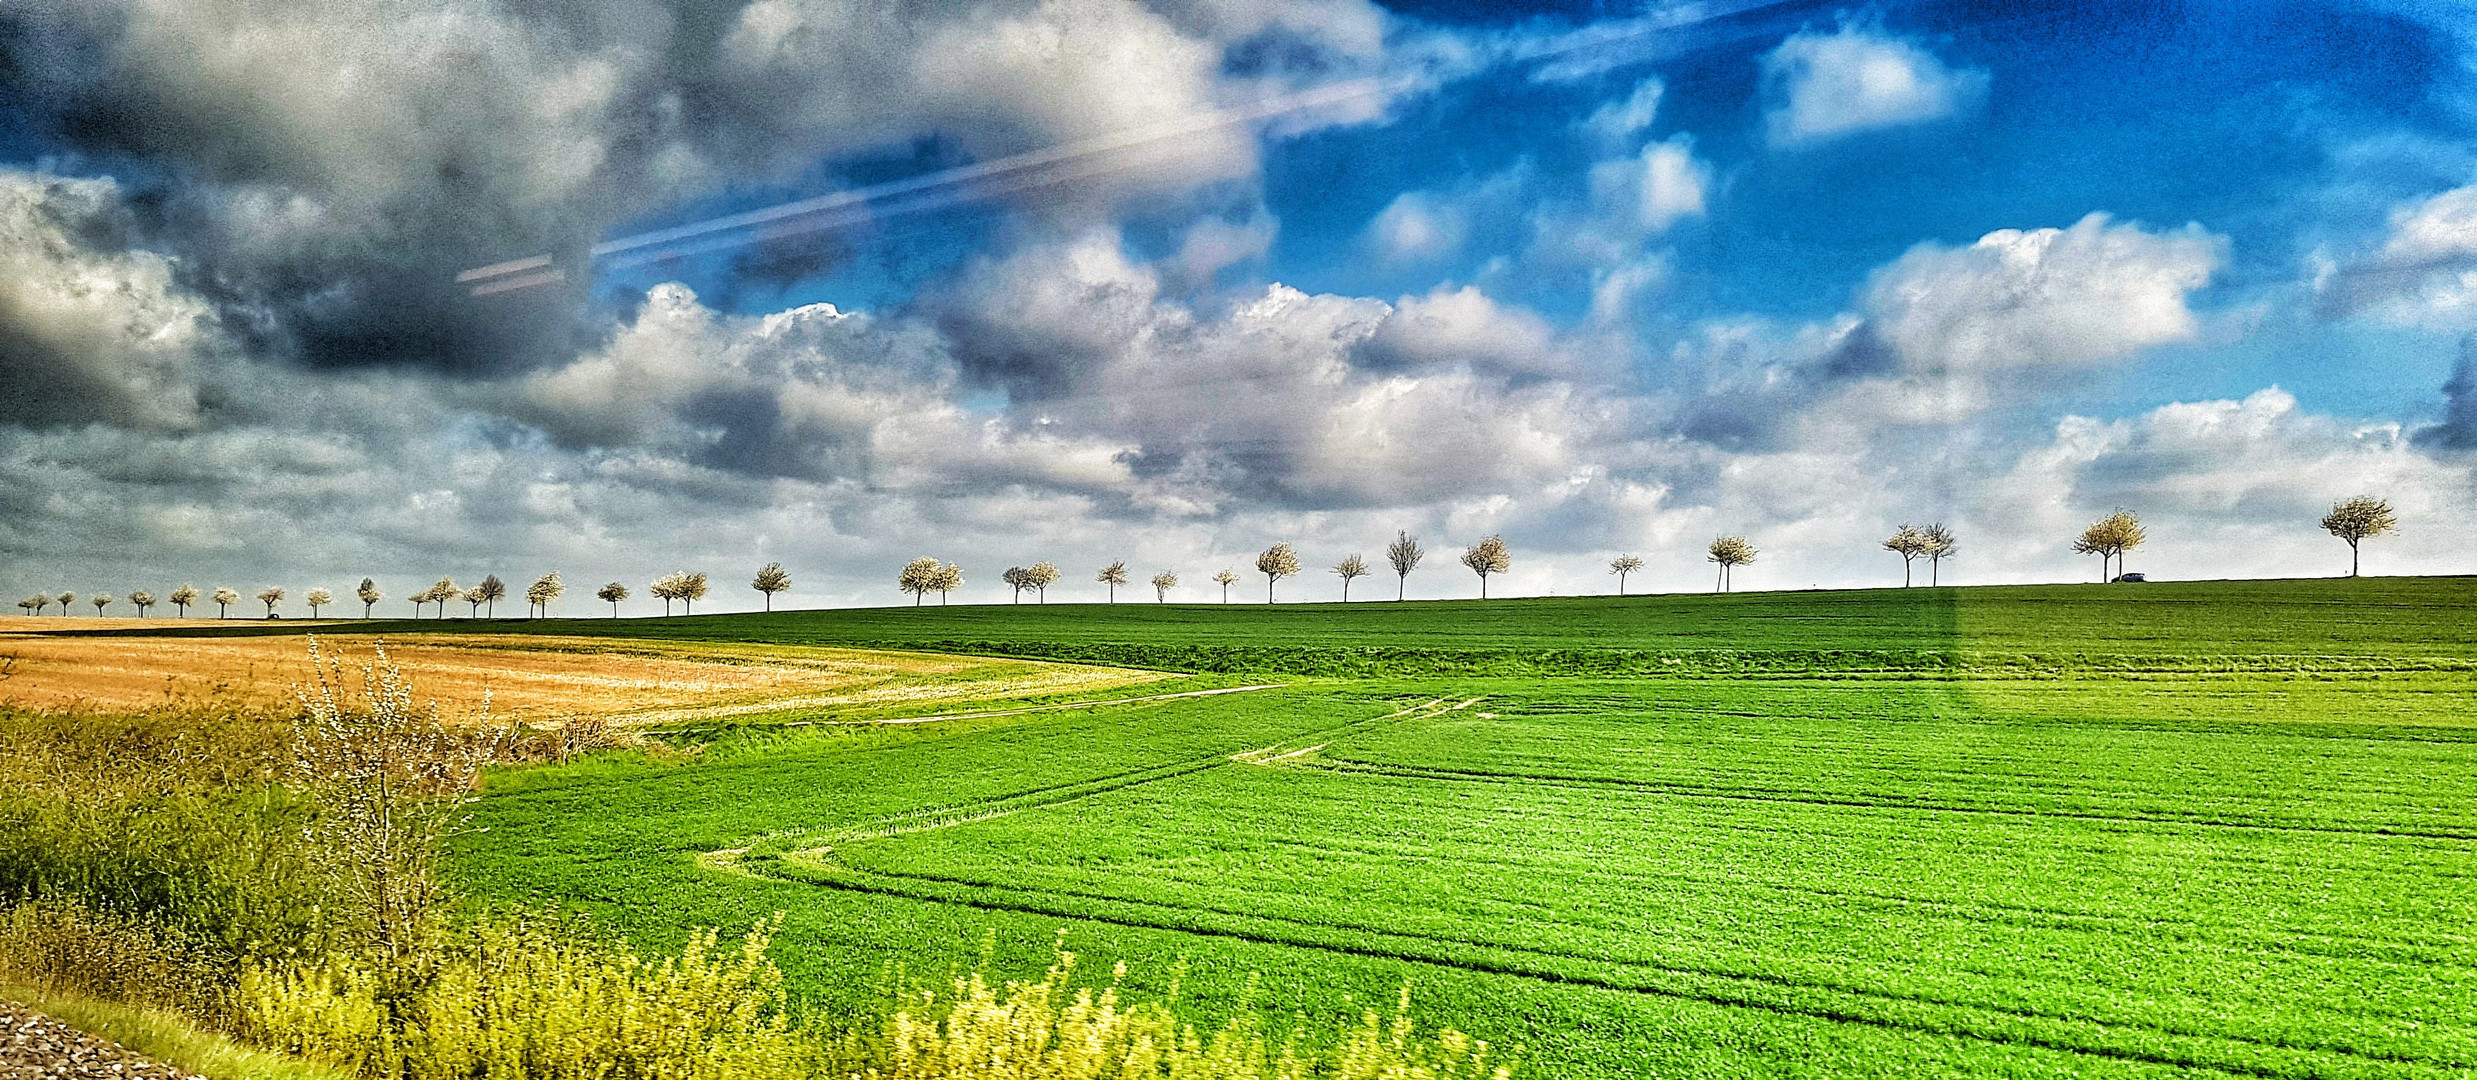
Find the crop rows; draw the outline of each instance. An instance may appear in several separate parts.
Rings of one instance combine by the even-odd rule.
[[[2477,996],[2477,963],[2456,927],[2477,926],[2477,903],[2449,886],[2472,867],[2465,839],[2248,827],[2126,814],[2057,814],[2031,800],[2008,816],[1868,798],[1864,784],[1836,799],[1775,798],[1784,765],[1804,760],[1821,780],[1837,778],[1836,762],[1868,761],[1914,785],[1977,784],[1976,797],[1999,802],[2041,762],[2076,770],[2086,797],[2136,799],[2151,766],[2187,759],[2207,744],[2110,747],[2114,731],[2054,733],[2018,753],[1944,748],[1950,729],[1876,743],[1840,730],[1738,729],[1739,761],[1711,767],[1707,729],[1620,741],[1623,727],[1461,711],[1361,727],[1285,767],[1194,769],[946,828],[838,843],[829,860],[793,860],[775,870],[847,889],[1289,944],[2095,1055],[2267,1075],[2436,1075],[2477,1062],[2477,1038],[2455,1020]],[[2190,796],[2199,813],[2255,814],[2299,793],[2270,784],[2275,767]],[[1526,742],[1547,758],[1568,761],[1590,746],[1625,747],[1592,782],[1537,774],[1506,748]],[[2389,798],[2379,763],[2362,768],[2367,787],[2331,800],[2377,813]],[[1408,759],[1441,747],[1467,766],[1452,775],[1402,775]],[[2449,744],[2422,759],[2429,770],[2458,767]],[[1694,792],[1658,777],[1696,773]],[[1730,786],[1748,777],[1769,777],[1762,791]]]

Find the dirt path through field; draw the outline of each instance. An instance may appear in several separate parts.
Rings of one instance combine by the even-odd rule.
[[[534,719],[583,714],[674,723],[716,715],[752,714],[786,708],[869,707],[1096,691],[1169,677],[1161,673],[968,656],[789,646],[689,644],[556,636],[415,634],[386,639],[387,652],[409,677],[417,698],[436,701],[451,714],[478,710],[487,694],[493,716]],[[52,623],[78,621],[80,631],[109,620],[11,619],[0,623],[0,700],[37,707],[141,708],[204,699],[278,707],[292,702],[295,688],[313,683],[308,633],[245,638],[91,637],[59,633]],[[345,661],[347,687],[359,687],[359,666],[372,660],[377,639],[331,627],[317,633],[323,649]],[[46,623],[34,633],[22,624]]]

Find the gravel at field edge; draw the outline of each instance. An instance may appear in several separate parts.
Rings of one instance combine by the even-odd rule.
[[[0,1080],[50,1080],[54,1078],[96,1078],[100,1080],[202,1080],[206,1079],[141,1057],[115,1043],[69,1027],[13,1001],[0,998]]]

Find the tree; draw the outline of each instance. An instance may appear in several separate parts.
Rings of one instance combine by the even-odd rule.
[[[146,614],[146,609],[156,604],[156,597],[149,591],[141,589],[134,591],[128,595],[127,599],[137,609],[139,618],[144,618]]]
[[[1061,573],[1055,565],[1044,561],[1035,564],[1027,569],[1028,579],[1036,592],[1039,603],[1045,603],[1045,591],[1047,586],[1059,580]]]
[[[2111,556],[2107,543],[2107,532],[2104,521],[2091,523],[2071,544],[2072,553],[2098,555],[2102,561],[2100,580],[2104,584],[2108,579],[2107,567]]]
[[[256,598],[267,607],[268,618],[275,618],[275,606],[285,598],[286,592],[280,587],[270,587],[261,591]]]
[[[1620,596],[1625,595],[1627,578],[1630,573],[1638,571],[1644,566],[1642,558],[1629,554],[1621,554],[1609,563],[1609,571],[1620,577]]]
[[[1124,562],[1120,560],[1103,567],[1098,573],[1096,580],[1108,586],[1108,602],[1114,603],[1115,588],[1128,583],[1129,578]]]
[[[1226,568],[1213,576],[1212,580],[1222,586],[1223,594],[1223,603],[1229,603],[1228,592],[1229,586],[1240,579],[1232,569]]]
[[[2074,553],[2099,555],[2102,560],[2101,582],[2114,580],[2107,570],[2109,559],[2114,558],[2117,576],[2123,574],[2123,556],[2146,541],[2146,532],[2132,512],[2119,508],[2108,516],[2092,524],[2072,544]]]
[[[1481,584],[1481,599],[1487,598],[1487,579],[1491,574],[1504,572],[1510,568],[1510,552],[1500,536],[1492,535],[1466,551],[1460,561],[1479,575]]]
[[[444,619],[444,603],[460,595],[462,590],[451,578],[443,577],[429,589],[429,601],[438,605],[440,618]]]
[[[940,570],[940,563],[936,558],[923,557],[908,562],[898,576],[898,586],[900,590],[915,596],[915,606],[920,605],[927,591],[936,591]]]
[[[33,615],[39,615],[42,609],[49,605],[50,601],[49,596],[28,596],[17,602],[17,606]]]
[[[479,618],[481,606],[487,599],[487,595],[483,586],[478,584],[463,593],[461,598],[469,604],[469,618]]]
[[[227,609],[229,605],[239,601],[240,595],[234,590],[229,587],[218,587],[212,593],[211,600],[219,606],[219,619],[228,617]]]
[[[1019,566],[1009,568],[1001,573],[1001,581],[1012,589],[1013,603],[1020,604],[1020,593],[1032,587],[1027,569]]]
[[[1368,575],[1370,571],[1363,558],[1355,553],[1335,566],[1332,571],[1342,579],[1342,599],[1345,604],[1348,600],[1348,591],[1350,584],[1355,578]]]
[[[66,616],[71,614],[71,608],[78,598],[73,591],[64,590],[55,598],[61,609],[61,615]]]
[[[947,563],[938,568],[931,587],[940,592],[942,605],[949,602],[949,594],[952,590],[960,588],[965,583],[963,574],[958,564]]]
[[[1957,553],[1957,541],[1952,530],[1941,523],[1934,523],[1921,530],[1926,543],[1925,554],[1931,565],[1931,586],[1940,585],[1940,561]]]
[[[1167,591],[1178,586],[1179,580],[1174,571],[1165,570],[1156,574],[1150,579],[1150,583],[1156,588],[1157,602],[1166,603],[1166,595]]]
[[[541,616],[547,618],[547,606],[564,594],[565,586],[558,573],[554,570],[538,579],[527,588],[526,595],[530,609],[538,609]]]
[[[2368,495],[2360,495],[2335,504],[2331,512],[2322,519],[2321,524],[2324,529],[2347,543],[2351,550],[2351,578],[2359,576],[2359,546],[2362,540],[2397,531],[2397,520],[2387,500]]]
[[[672,602],[678,597],[682,575],[676,572],[662,576],[649,585],[648,593],[663,600],[665,605],[665,618],[670,615]]]
[[[432,589],[423,589],[406,597],[407,601],[414,606],[414,618],[418,620],[420,610],[431,601]]]
[[[625,585],[614,581],[600,588],[596,593],[597,598],[612,605],[614,618],[618,617],[617,605],[629,597],[629,591]]]
[[[490,617],[495,618],[495,601],[507,595],[506,585],[494,574],[490,574],[472,591],[479,596],[482,603],[490,605]]]
[[[1274,603],[1274,583],[1283,577],[1294,575],[1300,571],[1300,563],[1291,545],[1285,542],[1278,542],[1259,556],[1256,562],[1257,569],[1268,577],[1268,604]]]
[[[1397,540],[1389,544],[1386,552],[1389,563],[1397,571],[1397,601],[1402,600],[1406,593],[1406,575],[1415,568],[1424,556],[1424,552],[1416,538],[1411,537],[1405,532],[1398,532]]]
[[[170,592],[168,599],[175,604],[178,617],[186,617],[186,607],[198,602],[198,591],[193,585],[185,583]]]
[[[1911,586],[1911,573],[1915,558],[1927,554],[1929,542],[1923,530],[1909,523],[1902,523],[1892,536],[1882,541],[1881,546],[1901,556],[1904,560],[1904,588]]]
[[[767,564],[758,570],[751,587],[764,595],[765,610],[770,612],[771,598],[776,593],[784,591],[791,587],[791,580],[787,572],[778,561]]]
[[[97,618],[102,617],[105,608],[117,598],[107,594],[93,594],[88,600],[97,608]]]
[[[365,604],[365,620],[371,618],[375,604],[384,599],[384,595],[375,584],[373,579],[365,577],[356,589],[356,598]]]
[[[706,597],[709,590],[709,578],[705,572],[686,572],[679,576],[679,597],[683,603],[684,614],[693,614],[693,603]]]
[[[306,605],[311,607],[313,619],[319,618],[319,609],[333,602],[333,596],[329,589],[321,587],[313,587],[304,596],[304,601]]]
[[[1716,591],[1728,591],[1733,584],[1733,568],[1738,565],[1749,564],[1756,560],[1757,548],[1743,536],[1724,536],[1714,539],[1708,550],[1708,561],[1719,564],[1721,569],[1716,586]]]

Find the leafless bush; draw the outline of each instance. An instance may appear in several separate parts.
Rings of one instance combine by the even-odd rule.
[[[323,654],[313,637],[309,657],[318,682],[298,692],[303,708],[293,725],[293,778],[316,798],[320,807],[307,836],[369,947],[392,959],[413,954],[442,894],[435,870],[439,841],[460,827],[479,774],[507,742],[510,731],[487,725],[488,700],[470,724],[454,728],[442,722],[435,705],[416,705],[408,682],[379,643],[374,663],[361,665],[358,695],[347,689],[343,660]]]

